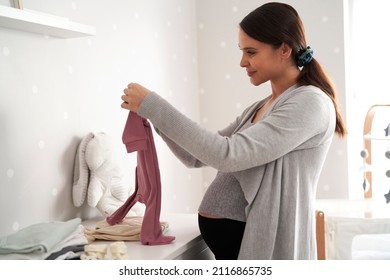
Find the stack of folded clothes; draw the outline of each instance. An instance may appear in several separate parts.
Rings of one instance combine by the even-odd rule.
[[[136,241],[140,240],[141,228],[142,228],[143,216],[132,216],[130,217],[125,217],[121,223],[113,225],[108,224],[106,220],[102,220],[96,223],[94,230],[85,226],[85,234],[88,241],[90,243],[96,240],[101,240],[124,241]],[[169,228],[168,222],[160,222],[161,229],[163,233],[167,233]]]
[[[83,226],[80,218],[76,218],[66,221],[58,221],[35,224],[22,229],[17,232],[0,238],[0,259],[7,260],[27,259],[36,260],[43,260],[48,259],[52,260],[57,259],[79,259],[84,250],[84,245],[88,244],[88,241],[85,235]]]

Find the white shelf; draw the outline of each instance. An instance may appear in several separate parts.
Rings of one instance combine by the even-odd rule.
[[[8,28],[28,32],[38,33],[40,34],[63,38],[72,38],[96,35],[96,28],[94,27],[70,21],[66,18],[55,16],[49,14],[28,10],[23,10],[0,5],[0,27]]]
[[[198,214],[169,214],[167,215],[162,215],[159,221],[166,221],[169,225],[169,231],[166,235],[172,235],[176,238],[172,243],[164,245],[143,245],[138,241],[125,241],[127,248],[129,259],[136,260],[171,260],[175,259],[179,260],[190,259],[212,259],[214,258],[211,252],[207,247],[200,233],[198,226]],[[93,230],[96,223],[105,219],[103,218],[97,218],[83,222],[84,226]],[[97,239],[92,243],[97,244],[107,244],[107,245],[116,240],[101,240]]]

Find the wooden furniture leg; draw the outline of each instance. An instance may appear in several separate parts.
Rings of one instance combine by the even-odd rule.
[[[324,260],[326,259],[325,244],[325,217],[324,212],[317,210],[316,213],[316,231],[317,251],[317,259],[320,260]]]

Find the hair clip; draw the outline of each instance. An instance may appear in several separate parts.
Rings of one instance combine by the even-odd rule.
[[[311,62],[311,61],[313,57],[313,53],[314,53],[310,46],[308,46],[305,50],[301,51],[299,55],[297,57],[297,65],[298,67],[302,67],[306,65]]]

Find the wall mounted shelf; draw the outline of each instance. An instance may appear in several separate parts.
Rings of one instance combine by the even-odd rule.
[[[24,10],[0,5],[0,27],[8,28],[28,32],[30,32],[62,38],[75,38],[96,35],[96,28],[93,26],[86,25],[71,21],[66,18],[55,16],[49,14],[28,10]]]

